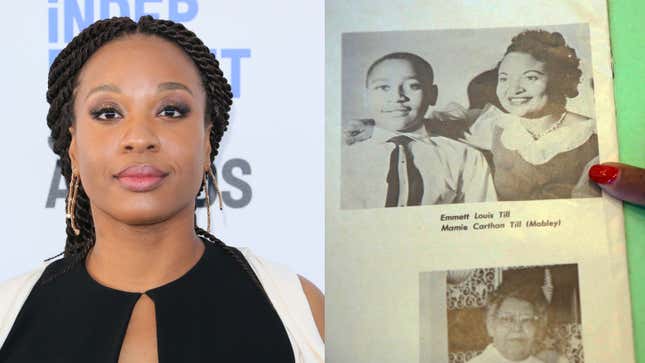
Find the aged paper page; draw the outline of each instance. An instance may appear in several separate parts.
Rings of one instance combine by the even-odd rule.
[[[509,361],[550,362],[634,362],[622,212],[620,204],[603,195],[586,181],[586,169],[595,162],[618,159],[606,5],[605,1],[359,1],[326,1],[326,227],[327,359],[331,362],[490,362],[501,356]]]

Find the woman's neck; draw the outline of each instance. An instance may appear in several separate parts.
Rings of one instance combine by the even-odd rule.
[[[143,292],[170,282],[180,277],[195,265],[204,252],[205,245],[194,233],[194,212],[192,208],[186,208],[165,221],[149,225],[136,226],[128,225],[95,208],[92,209],[96,234],[96,243],[85,261],[88,272],[96,281],[105,286],[124,291]]]
[[[525,129],[537,139],[538,138],[558,127],[563,121],[565,114],[564,110],[560,111],[562,112],[548,114],[540,117],[531,118],[527,118],[521,117],[520,122]]]

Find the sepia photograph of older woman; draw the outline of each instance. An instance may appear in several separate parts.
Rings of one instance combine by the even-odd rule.
[[[547,308],[549,303],[546,299],[540,287],[531,285],[517,286],[502,284],[489,298],[487,303],[485,325],[491,342],[481,353],[468,361],[470,363],[497,363],[501,362],[508,363],[512,362],[535,363],[553,362],[558,363],[568,363],[568,359],[554,351],[544,351],[536,352],[535,346],[543,337],[547,316]]]
[[[229,246],[210,233],[210,214],[207,226],[196,225],[196,196],[204,192],[214,175],[211,167],[228,124],[233,92],[213,54],[194,33],[180,23],[143,16],[137,22],[125,16],[96,21],[73,38],[54,60],[49,71],[47,98],[49,105],[47,123],[63,175],[69,186],[66,202],[66,241],[62,258],[52,259],[40,268],[0,284],[0,362],[194,362],[217,361],[234,362],[324,362],[324,297],[318,288],[308,280],[245,250]]]

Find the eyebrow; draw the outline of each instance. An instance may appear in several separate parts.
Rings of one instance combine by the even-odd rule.
[[[177,82],[163,82],[165,83],[161,83],[158,87],[158,91],[177,90],[183,90],[187,92],[193,96],[193,92],[185,85],[181,83]]]
[[[522,73],[523,74],[525,74],[531,72],[535,72],[539,74],[544,75],[545,73],[541,71],[537,70],[530,69],[532,70],[528,70]],[[504,72],[499,72],[500,76],[501,74],[508,75],[508,73]]]
[[[375,82],[386,82],[391,80],[388,78],[377,78],[369,80],[369,84],[371,84]],[[419,80],[419,77],[415,75],[416,76],[409,76],[403,79],[406,80],[406,81],[411,79],[418,80]]]
[[[106,92],[121,93],[121,91],[116,85],[112,84],[104,84],[96,87],[89,91],[86,97],[86,100],[93,94],[97,92]]]
[[[377,82],[385,82],[390,80],[386,78],[374,78],[376,79],[371,79],[369,80],[369,84],[371,84]]]
[[[192,95],[193,95],[192,91],[185,85],[181,83],[177,82],[165,82],[160,84],[157,88],[158,91],[179,90],[183,90],[187,92]],[[96,87],[89,91],[85,99],[87,99],[93,94],[99,92],[103,92],[122,93],[119,87],[113,84],[104,84]]]

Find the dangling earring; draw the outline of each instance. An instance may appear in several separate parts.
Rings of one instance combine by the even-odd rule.
[[[76,224],[75,217],[75,210],[77,198],[78,188],[80,180],[80,176],[77,174],[74,168],[71,175],[67,198],[66,219],[70,219],[70,225],[73,231],[76,236],[80,235],[80,231]]]
[[[208,181],[208,177],[210,176],[212,180],[218,196],[218,200],[219,206],[220,211],[223,210],[222,196],[220,190],[218,186],[217,179],[214,174],[211,168],[209,166],[208,171],[204,171],[203,182],[203,189],[205,193],[205,200],[207,212],[207,232],[211,233],[210,232],[211,223],[210,200]]]
[[[217,178],[213,172],[212,168],[210,168],[209,167],[208,172],[213,181],[213,184],[216,190],[217,196],[218,194],[218,198],[219,208],[221,212],[223,209],[223,204],[221,192],[218,186]]]
[[[204,172],[202,185],[205,195],[205,200],[207,212],[207,232],[210,233],[211,225],[210,201],[208,185],[208,172]]]

